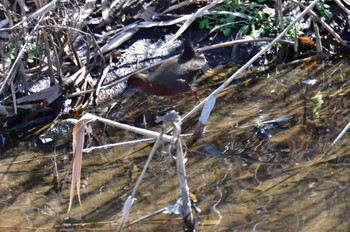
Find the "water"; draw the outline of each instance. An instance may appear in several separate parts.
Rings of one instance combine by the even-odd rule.
[[[278,68],[274,70],[251,70],[243,81],[237,81],[220,94],[202,138],[189,147],[189,137],[185,137],[189,190],[197,196],[196,206],[201,209],[198,231],[349,231],[348,191],[350,187],[348,134],[330,152],[326,160],[319,159],[349,120],[349,59],[337,61],[310,62],[298,66]],[[83,154],[82,186],[81,190],[82,208],[75,197],[71,212],[67,213],[69,197],[69,180],[61,194],[55,191],[53,179],[53,152],[40,153],[29,151],[27,143],[23,142],[2,155],[0,170],[1,180],[0,188],[1,228],[8,226],[7,231],[14,227],[83,229],[96,228],[107,230],[115,230],[124,202],[131,193],[152,146],[146,143]],[[164,145],[158,151],[137,193],[137,199],[129,217],[129,222],[175,203],[180,196],[175,162],[168,155],[169,145]],[[146,125],[148,129],[159,130],[159,124],[154,123],[154,116],[172,108],[167,98],[151,97],[136,93],[121,101],[108,115],[113,119],[131,124]],[[127,227],[125,231],[182,231],[182,221],[178,215],[160,214]],[[132,133],[93,123],[94,135],[91,144],[127,141],[141,137]],[[224,74],[203,78],[198,82],[200,98],[205,98],[224,78]],[[58,182],[62,184],[68,169],[71,154],[57,149]],[[175,108],[184,116],[196,103],[190,93],[174,98]],[[190,133],[194,131],[198,114],[182,124],[182,133]]]

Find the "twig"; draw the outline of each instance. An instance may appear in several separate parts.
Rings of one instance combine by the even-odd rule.
[[[350,128],[350,121],[340,133],[337,137],[332,143],[331,145],[327,150],[322,156],[322,158],[326,158],[331,149],[336,145],[345,134]]]
[[[14,106],[14,115],[17,115],[18,111],[17,113],[17,104],[15,87],[13,83],[13,82],[12,80],[10,85],[11,87],[11,93]]]
[[[189,196],[189,188],[187,184],[187,179],[185,167],[185,163],[182,145],[181,134],[181,127],[179,123],[175,122],[173,123],[174,129],[174,134],[175,134],[177,138],[176,147],[176,163],[178,175],[181,194],[182,205],[181,209],[183,222],[184,231],[195,231],[195,225],[191,209],[191,202]]]
[[[192,23],[195,20],[203,14],[203,12],[204,12],[210,9],[216,5],[223,2],[223,0],[216,0],[206,6],[201,8],[196,12],[189,18],[188,18],[176,33],[166,44],[162,45],[161,49],[167,46],[177,39]]]
[[[89,113],[88,113],[84,115],[80,120],[88,119],[94,121],[96,120],[111,126],[113,126],[126,130],[131,131],[135,133],[141,134],[152,138],[158,138],[160,133],[152,131],[136,127],[131,126],[126,124],[124,124],[107,119],[93,115]],[[167,142],[174,143],[174,139],[175,140],[173,136],[171,136],[163,134],[161,139]]]
[[[341,1],[337,0],[335,0],[335,1],[340,8],[342,8],[342,10],[344,10],[347,14],[349,19],[350,15],[350,10],[345,6],[344,5]]]
[[[258,38],[254,39],[245,39],[235,40],[227,42],[217,44],[204,47],[197,49],[198,52],[203,52],[209,50],[230,46],[237,44],[251,43],[262,42],[266,42],[273,41],[276,39],[274,38]],[[289,45],[294,45],[294,42],[287,40],[280,39],[278,42],[285,43]]]
[[[162,12],[162,14],[165,14],[171,11],[175,10],[184,6],[186,6],[194,2],[194,0],[187,0],[182,2],[181,2],[172,6],[171,6]]]
[[[24,23],[37,17],[41,16],[41,19],[38,21],[41,21],[42,17],[47,13],[55,9],[56,8],[56,4],[57,0],[54,0],[39,9],[34,13],[27,17],[23,18],[23,20],[18,23],[17,24],[12,26],[11,20],[10,23],[11,27],[9,28],[0,29],[0,31],[3,30],[9,30],[14,29]],[[36,26],[40,25],[39,24],[39,22],[38,22]],[[33,31],[35,31],[34,29]]]
[[[160,132],[154,145],[153,146],[149,156],[143,169],[136,183],[132,193],[128,198],[124,205],[123,210],[123,214],[119,225],[117,231],[122,231],[124,227],[129,214],[130,209],[135,199],[136,193],[146,172],[155,153],[162,139],[164,131],[164,127],[162,127],[161,132]]]
[[[136,144],[153,142],[156,139],[152,138],[144,138],[146,139],[141,139],[128,141],[115,143],[92,147],[83,149],[84,154],[85,153],[88,153],[99,150],[104,150],[113,148],[117,147],[134,145]],[[181,134],[181,137],[186,137],[191,136],[191,134]]]

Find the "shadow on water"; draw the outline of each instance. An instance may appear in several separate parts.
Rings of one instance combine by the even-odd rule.
[[[201,209],[198,231],[335,231],[348,231],[349,206],[347,193],[350,185],[348,164],[347,134],[331,151],[325,160],[319,159],[348,122],[350,101],[349,80],[349,59],[338,61],[324,61],[320,63],[309,63],[293,67],[285,67],[276,71],[252,71],[219,94],[216,105],[201,139],[187,148],[187,175],[190,189],[198,198],[197,206]],[[60,195],[54,191],[52,180],[53,153],[35,153],[25,149],[26,143],[19,147],[7,151],[6,158],[1,160],[0,173],[1,177],[0,194],[1,211],[0,226],[54,227],[115,229],[125,200],[129,195],[144,165],[151,148],[150,144],[141,144],[83,154],[82,186],[81,193],[83,207],[75,199],[72,211],[67,215],[69,195],[68,184]],[[137,194],[137,199],[129,218],[130,222],[150,213],[175,203],[179,196],[176,167],[168,153],[169,147],[165,144],[159,151],[152,163]],[[119,103],[119,107],[109,112],[108,118],[154,129],[160,126],[154,123],[154,117],[172,108],[167,98],[151,97],[135,92]],[[181,218],[175,215],[161,214],[130,226],[126,231],[179,231],[182,227]],[[92,126],[94,133],[92,143],[107,143],[131,140],[139,136],[96,123]],[[216,71],[216,75],[203,77],[198,80],[198,91],[202,99],[225,79],[221,69]],[[196,103],[189,93],[174,98],[175,109],[185,115]],[[70,153],[56,152],[61,184],[69,166]],[[183,123],[183,133],[192,133],[198,115]],[[190,139],[184,137],[185,144]]]

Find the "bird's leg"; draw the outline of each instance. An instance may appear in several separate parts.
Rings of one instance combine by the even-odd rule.
[[[195,97],[195,100],[198,101],[200,100],[198,94],[196,90],[192,89],[191,90],[191,91]]]

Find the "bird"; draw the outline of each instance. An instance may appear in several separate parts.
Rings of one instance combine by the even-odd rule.
[[[197,92],[191,87],[191,84],[200,71],[206,64],[206,60],[204,54],[197,55],[190,41],[186,39],[182,42],[183,50],[182,55],[170,59],[161,64],[157,69],[152,72],[147,74],[139,73],[132,74],[127,81],[127,85],[132,88],[139,90],[147,94],[161,96],[174,96],[178,94],[190,91],[195,95],[196,100],[199,100]]]

